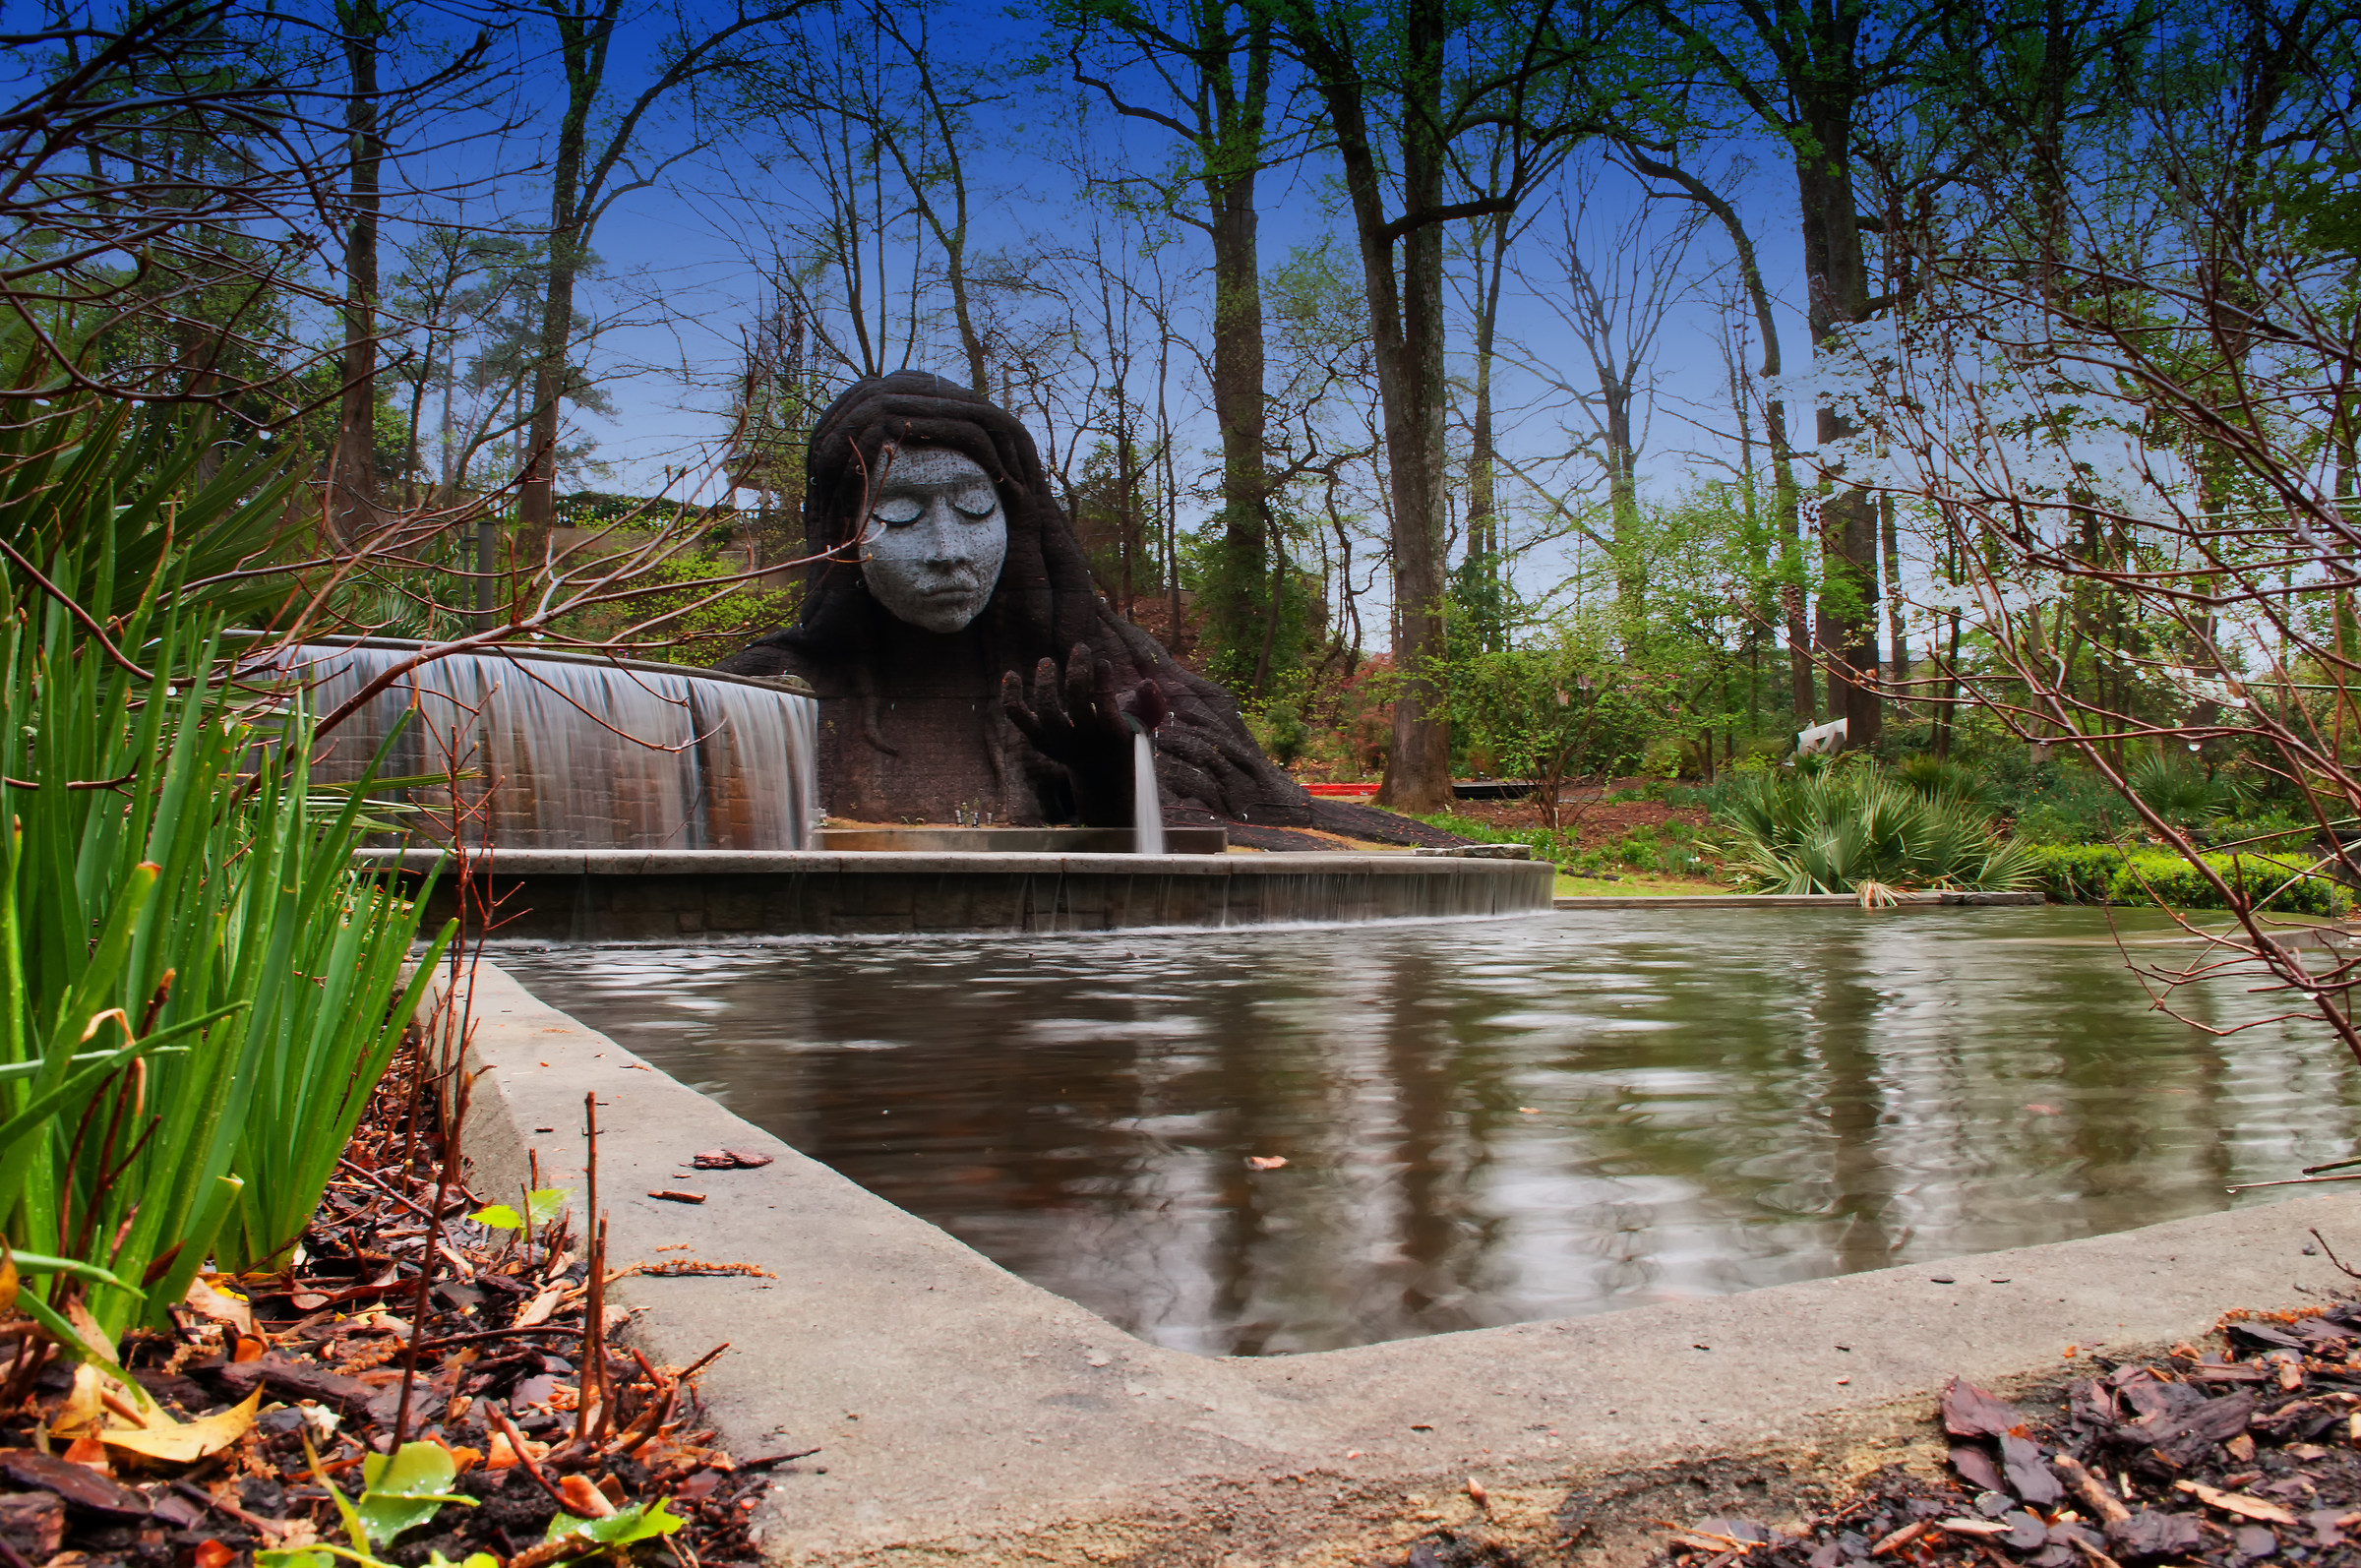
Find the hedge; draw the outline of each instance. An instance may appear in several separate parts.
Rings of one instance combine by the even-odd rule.
[[[2211,883],[2182,857],[2167,851],[2144,849],[2128,851],[2110,844],[2030,845],[2045,892],[2063,902],[2134,905],[2155,903],[2181,909],[2215,909],[2227,907]],[[2351,903],[2350,895],[2329,876],[2297,875],[2307,862],[2289,857],[2207,853],[2204,862],[2247,897],[2265,898],[2293,876],[2295,881],[2270,897],[2267,908],[2278,914],[2340,915]]]

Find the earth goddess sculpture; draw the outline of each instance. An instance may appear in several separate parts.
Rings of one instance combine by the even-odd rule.
[[[1182,667],[1096,592],[1085,554],[1057,504],[1033,441],[1013,417],[977,394],[928,373],[905,372],[857,382],[819,417],[810,445],[804,517],[809,565],[800,619],[723,661],[720,669],[746,675],[798,675],[819,695],[820,795],[830,814],[858,820],[941,822],[983,814],[1009,826],[1064,822],[1113,827],[1130,824],[1134,726],[1154,732],[1158,780],[1169,823],[1232,823],[1234,837],[1288,843],[1287,829],[1316,828],[1397,841],[1427,836],[1389,814],[1314,799],[1259,751],[1228,694]]]

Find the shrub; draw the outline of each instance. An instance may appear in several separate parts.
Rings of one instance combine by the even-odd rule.
[[[1756,891],[1791,893],[1850,892],[1866,881],[1901,887],[2018,888],[2034,879],[2033,860],[2021,847],[1999,840],[1979,812],[1954,800],[1921,796],[1872,765],[1807,766],[1734,780],[1718,818],[1731,835],[1739,881]]]
[[[2328,877],[2302,874],[2305,863],[2274,857],[2206,853],[2202,859],[2244,899],[2271,912],[2334,915],[2350,902],[2342,889]],[[2108,900],[2116,904],[2158,903],[2178,909],[2223,909],[2232,907],[2195,867],[2181,856],[2165,851],[2139,851],[2131,854],[2109,883]]]
[[[2158,904],[2175,909],[2223,909],[2229,907],[2210,882],[2181,856],[2166,850],[2125,848],[2104,844],[2029,846],[2041,886],[2052,897],[2066,902],[2140,905]],[[2306,860],[2268,855],[2209,852],[2202,859],[2246,898],[2261,901],[2261,907],[2272,913],[2333,915],[2350,906],[2350,895],[2330,877],[2305,874]]]
[[[2128,858],[2123,848],[2107,844],[2041,844],[2028,847],[2040,885],[2050,898],[2073,903],[2107,903],[2116,877]]]

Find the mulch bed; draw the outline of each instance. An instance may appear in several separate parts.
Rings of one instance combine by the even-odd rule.
[[[1612,844],[1634,827],[1660,828],[1674,821],[1699,831],[1709,826],[1709,814],[1700,808],[1672,807],[1650,801],[1609,802],[1568,799],[1560,808],[1558,831],[1572,839],[1578,852],[1599,849]],[[1524,801],[1483,802],[1462,801],[1454,804],[1453,814],[1498,829],[1529,830],[1544,826],[1539,807]]]
[[[692,1368],[652,1365],[615,1341],[629,1316],[604,1310],[604,1287],[629,1272],[748,1272],[748,1267],[672,1258],[592,1273],[591,1246],[560,1218],[536,1229],[488,1230],[465,1217],[510,1195],[471,1193],[443,1170],[433,1092],[420,1092],[414,1057],[389,1073],[288,1273],[197,1291],[169,1333],[133,1333],[121,1346],[124,1364],[175,1419],[227,1411],[261,1391],[253,1425],[229,1447],[187,1466],[137,1460],[88,1435],[69,1445],[54,1431],[72,1392],[72,1367],[18,1338],[0,1422],[0,1556],[4,1568],[229,1568],[259,1548],[349,1543],[322,1478],[357,1494],[364,1457],[422,1439],[448,1448],[460,1472],[453,1488],[478,1506],[451,1505],[375,1555],[402,1566],[489,1551],[510,1568],[536,1568],[600,1549],[585,1539],[543,1542],[558,1510],[585,1519],[664,1498],[686,1527],[637,1552],[688,1567],[755,1559],[747,1521],[772,1479],[809,1467],[809,1454],[727,1455],[699,1417]],[[582,1367],[604,1372],[584,1412]],[[435,1265],[420,1295],[431,1231]]]
[[[1798,1523],[1717,1517],[1679,1522],[1649,1561],[1669,1568],[1837,1568],[1852,1563],[2050,1568],[2161,1565],[2361,1564],[2361,1300],[2276,1311],[2226,1313],[2205,1348],[2183,1343],[2159,1360],[2097,1363],[2099,1374],[2073,1381],[2061,1395],[2015,1406],[1955,1378],[1929,1415],[1949,1445],[1949,1465],[1932,1477],[1892,1465],[1863,1478],[1844,1504]],[[1411,1548],[1408,1568],[1539,1562],[1493,1545],[1481,1532],[1444,1532]]]

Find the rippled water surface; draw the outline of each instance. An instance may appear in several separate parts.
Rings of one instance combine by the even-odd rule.
[[[718,947],[513,949],[497,959],[542,997],[1011,1270],[1152,1341],[1208,1354],[1277,1354],[1596,1311],[2116,1230],[2229,1206],[2222,1187],[2347,1154],[2361,1116],[2361,1083],[2316,1025],[2268,1024],[2222,1040],[2154,1011],[2098,910],[1993,909],[1920,912],[1612,911],[1420,926]],[[2265,1004],[2232,981],[2182,994],[2176,1005],[2215,1026],[2265,1016]],[[2155,936],[2162,923],[2117,915],[2126,932]]]

